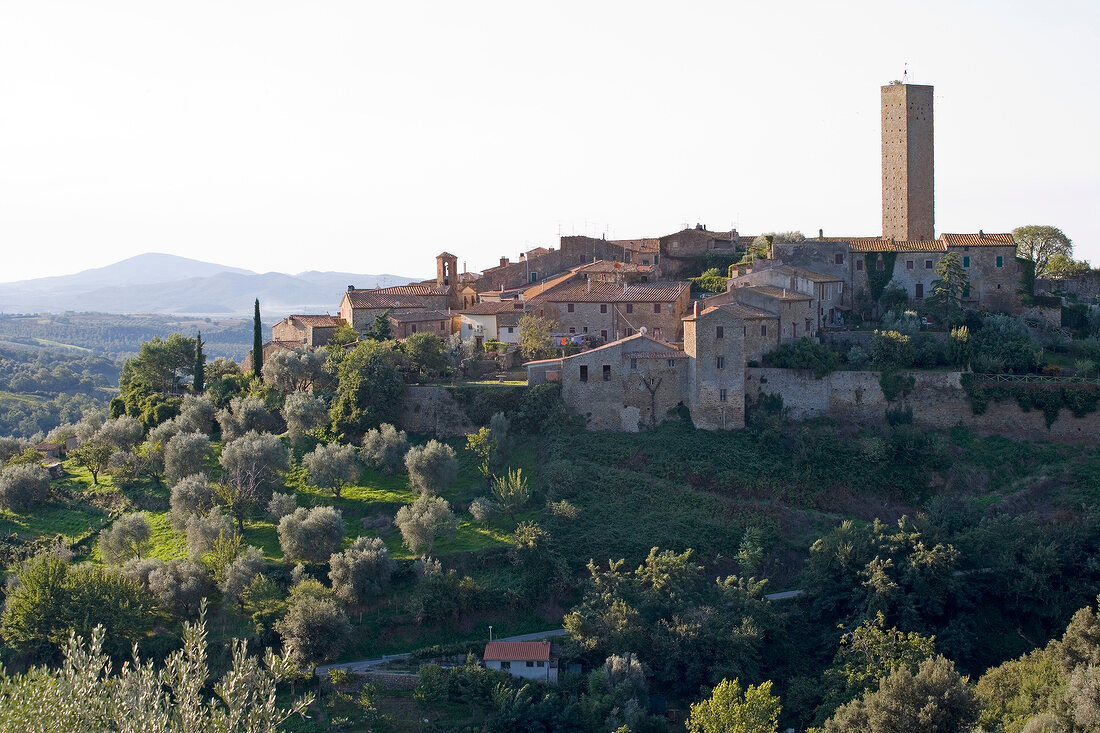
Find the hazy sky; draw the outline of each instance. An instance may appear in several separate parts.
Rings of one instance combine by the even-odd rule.
[[[263,271],[335,270],[429,277],[438,251],[452,251],[474,271],[537,245],[555,246],[559,232],[627,237],[662,235],[699,222],[748,234],[791,229],[837,236],[881,233],[879,89],[909,66],[911,82],[935,85],[936,231],[1006,231],[1023,224],[1054,224],[1075,240],[1078,255],[1100,265],[1100,50],[1100,2],[885,2],[534,2],[206,1],[0,0],[0,281],[72,272],[153,250]]]

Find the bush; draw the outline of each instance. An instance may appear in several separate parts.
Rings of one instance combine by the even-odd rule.
[[[887,422],[892,428],[901,425],[911,425],[913,421],[913,412],[912,407],[908,405],[887,408],[885,415]]]
[[[377,428],[368,430],[363,438],[361,456],[363,461],[368,465],[382,470],[386,473],[391,475],[396,473],[403,467],[409,448],[407,434],[403,431],[398,431],[392,424],[384,423]]]
[[[968,327],[964,325],[952,329],[947,343],[946,356],[948,362],[953,365],[958,366],[964,366],[970,361],[971,353],[970,332]]]
[[[405,456],[405,465],[409,475],[410,486],[416,491],[428,494],[435,494],[452,485],[457,478],[458,464],[454,451],[450,446],[432,439],[424,446],[411,448]]]
[[[856,369],[860,369],[867,363],[870,358],[870,354],[864,349],[858,345],[854,345],[846,352],[846,359],[849,364]]]
[[[903,398],[907,396],[911,390],[915,387],[915,378],[911,375],[907,375],[894,372],[883,372],[880,376],[880,386],[887,401],[892,402],[896,400],[899,396]]]
[[[881,369],[905,369],[912,365],[914,358],[914,350],[910,337],[896,331],[884,331],[876,330],[873,335],[871,352],[874,363]]]
[[[783,344],[763,357],[765,366],[790,369],[805,369],[814,370],[815,376],[819,378],[839,368],[841,362],[840,355],[834,351],[806,337],[802,337],[796,342]]]
[[[469,511],[472,517],[478,522],[482,524],[487,523],[495,512],[496,507],[492,501],[486,497],[477,497],[469,504]]]
[[[987,317],[981,329],[972,338],[974,359],[985,358],[992,360],[998,360],[1004,365],[1003,369],[1013,373],[1025,373],[1034,371],[1038,366],[1042,350],[1031,334],[1023,319],[1004,315],[992,315]],[[992,361],[987,364],[997,363]]]

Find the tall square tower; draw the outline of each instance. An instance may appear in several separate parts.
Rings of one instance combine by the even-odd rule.
[[[930,241],[934,239],[933,91],[931,85],[891,84],[881,87],[882,161],[882,204],[883,236],[905,241]]]

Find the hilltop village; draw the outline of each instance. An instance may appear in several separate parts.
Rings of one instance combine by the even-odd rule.
[[[880,302],[887,291],[918,307],[931,300],[945,257],[963,276],[957,299],[962,308],[1019,315],[1029,264],[1018,260],[1012,234],[985,232],[934,234],[933,87],[896,83],[881,88],[882,148],[882,235],[836,236],[820,231],[811,239],[743,235],[737,231],[712,231],[703,224],[664,236],[620,240],[575,236],[562,236],[558,248],[534,248],[479,272],[459,271],[458,257],[446,251],[437,256],[435,279],[398,287],[359,289],[350,284],[340,300],[339,315],[292,315],[276,324],[264,357],[281,350],[321,347],[345,323],[361,334],[381,315],[389,319],[392,334],[399,339],[423,332],[474,339],[477,346],[519,344],[522,317],[532,313],[553,323],[550,347],[581,347],[578,353],[527,362],[528,382],[561,381],[563,399],[594,428],[635,430],[658,422],[682,404],[698,428],[729,429],[745,426],[746,368],[758,366],[766,354],[801,339],[838,338],[885,312]],[[695,293],[686,275],[700,273],[700,262],[727,262],[724,293]]]

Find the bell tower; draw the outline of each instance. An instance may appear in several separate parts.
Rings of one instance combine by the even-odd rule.
[[[437,265],[437,287],[448,288],[457,288],[457,257],[447,252],[443,252],[436,257]]]

